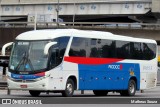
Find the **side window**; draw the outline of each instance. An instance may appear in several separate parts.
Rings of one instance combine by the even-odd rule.
[[[104,58],[114,58],[115,56],[115,41],[110,40],[96,39],[91,39],[90,52],[90,53],[89,57],[93,57]]]
[[[101,54],[102,52],[101,57],[104,58],[115,58],[116,56],[115,48],[116,50],[115,45],[115,41],[111,40],[102,40],[101,43],[101,52],[102,50]]]
[[[130,42],[124,41],[116,41],[116,52],[117,58],[121,58],[128,59],[130,58]]]
[[[69,56],[80,57],[86,57],[86,39],[84,38],[74,37],[72,41],[71,47],[69,52]]]
[[[68,44],[69,38],[70,37],[60,37],[53,40],[54,41],[58,42],[57,43],[57,44],[51,47],[50,50],[49,67],[50,69],[55,67],[59,65],[59,63],[60,65],[63,59],[66,48]]]
[[[59,65],[60,61],[60,58],[58,58],[59,56],[59,51],[57,47],[56,46],[52,46],[50,50],[50,56],[49,67],[50,69],[55,67]]]
[[[60,38],[59,39],[59,56],[63,58],[63,57],[65,53],[65,51],[69,41],[69,37],[62,37]]]
[[[145,57],[142,57],[146,60],[150,60],[156,57],[156,45],[155,44],[143,43],[143,56]]]
[[[131,42],[131,59],[133,59],[142,60],[143,58],[143,52],[142,43],[135,42]]]
[[[101,43],[101,39],[97,40],[99,39],[90,39],[90,46],[88,47],[90,47],[88,51],[89,52],[89,56],[87,57],[100,57],[101,55],[100,56],[101,52],[101,48],[100,47]]]
[[[154,58],[155,58],[156,54],[156,46],[155,44],[147,43],[134,42],[122,41],[109,40],[101,39],[96,39],[82,38],[74,37],[73,39],[69,53],[69,56],[86,57],[106,58],[117,58],[141,60],[150,60]]]

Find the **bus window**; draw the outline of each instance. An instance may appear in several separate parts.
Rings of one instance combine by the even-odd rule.
[[[130,58],[130,42],[124,41],[116,41],[116,52],[117,58],[121,58],[128,59]]]
[[[71,47],[69,52],[69,56],[73,56],[82,57],[86,57],[86,40],[87,39],[83,38],[74,37],[72,41]]]
[[[89,54],[89,57],[99,57],[99,53],[100,55],[98,48],[98,44],[97,39],[91,39],[90,43],[91,43],[89,47],[91,48],[88,50]],[[100,41],[100,40],[99,39],[99,41]]]
[[[65,53],[66,48],[68,44],[69,38],[70,37],[61,37],[57,40],[59,40],[59,55],[61,58],[62,59]]]
[[[146,60],[150,60],[156,57],[156,45],[155,44],[143,43],[143,56],[145,57],[142,57]]]
[[[141,45],[143,45],[141,43],[137,42],[131,42],[131,59],[135,59],[142,60],[143,58],[143,49]]]
[[[69,39],[69,37],[59,37],[61,38],[57,38],[52,41],[56,41],[57,43],[57,44],[51,47],[50,52],[50,58],[49,65],[49,69],[53,68],[57,66],[62,62],[64,54],[65,54],[65,52]]]
[[[115,41],[111,40],[102,40],[101,47],[102,52],[100,53],[102,53],[101,56],[103,58],[115,58],[116,54],[115,49]]]
[[[115,41],[110,40],[106,40],[96,39],[98,40],[94,39],[91,39],[90,52],[89,57],[105,58],[114,58],[115,56]]]

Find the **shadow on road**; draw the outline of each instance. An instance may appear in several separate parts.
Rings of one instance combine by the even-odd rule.
[[[45,93],[41,94],[38,98],[45,98],[43,97],[48,98],[131,98],[142,97],[146,97],[143,95],[136,95],[131,97],[129,96],[122,96],[117,94],[115,95],[100,96],[98,96],[85,94],[83,95],[73,95],[73,97],[63,97],[61,94],[57,95],[56,95],[52,93],[48,95],[49,94],[43,94]],[[12,97],[16,97],[17,98],[22,97],[25,98],[23,97],[30,98],[36,98],[31,96],[32,95],[8,95],[9,98],[9,96]]]

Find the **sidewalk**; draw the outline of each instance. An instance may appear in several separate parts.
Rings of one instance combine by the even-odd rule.
[[[0,69],[0,90],[8,89],[7,88],[7,86],[6,77],[2,75],[2,69]]]
[[[0,67],[0,82],[6,82],[6,76],[4,76],[2,75],[3,71],[3,67]],[[9,68],[6,68],[6,73],[8,69]]]
[[[0,69],[0,82],[6,82],[6,77],[2,75],[2,71]]]

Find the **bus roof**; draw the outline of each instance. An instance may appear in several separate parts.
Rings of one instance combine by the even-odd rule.
[[[29,31],[21,34],[16,37],[16,40],[47,40],[63,36],[70,36],[79,37],[90,38],[105,39],[118,40],[129,41],[138,42],[155,43],[156,45],[156,41],[151,39],[147,39],[137,38],[126,36],[116,35],[108,32],[100,31],[85,30],[69,29],[49,29],[47,30],[39,30]]]

